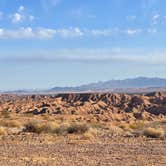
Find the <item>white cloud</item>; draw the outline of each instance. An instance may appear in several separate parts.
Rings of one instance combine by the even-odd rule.
[[[115,48],[108,48],[110,49],[102,48],[98,48],[96,49],[69,49],[49,50],[40,50],[31,52],[31,51],[24,52],[24,53],[19,51],[19,53],[14,56],[13,57],[13,53],[6,55],[2,57],[0,57],[0,60],[11,61],[16,60],[17,62],[21,61],[26,62],[32,61],[41,62],[46,62],[53,63],[59,61],[66,61],[79,62],[104,63],[108,62],[108,63],[112,62],[116,62],[120,63],[124,62],[125,63],[132,63],[148,65],[161,65],[166,64],[166,50],[161,50],[156,53],[154,49],[148,51],[135,49]],[[1,29],[0,32],[1,34]]]
[[[83,38],[90,37],[110,37],[113,35],[121,36],[125,35],[132,36],[143,33],[156,33],[157,31],[158,30],[154,28],[144,29],[129,29],[125,30],[121,29],[91,29],[93,30],[85,29],[81,29],[77,27],[73,28],[72,27],[70,28],[54,29],[48,28],[37,28],[25,27],[21,27],[23,28],[13,29],[1,29],[0,38],[3,39],[31,39],[29,38],[35,39],[33,38],[39,39],[56,38],[54,37],[67,38],[80,38],[85,37]]]
[[[159,16],[161,15],[157,14],[153,16],[153,20],[159,19],[161,17]]]
[[[152,20],[153,24],[157,24],[161,16],[159,15],[161,14],[155,14],[154,16],[153,14]]]
[[[12,30],[0,29],[0,38],[3,39],[24,39],[39,38],[49,38],[53,37],[53,36],[55,32],[53,30],[45,29],[40,29],[36,30],[36,31],[31,28],[32,27],[29,27],[25,28],[20,28],[16,30]]]
[[[21,14],[17,13],[14,13],[11,17],[13,23],[18,23],[24,20],[22,19],[24,18]]]
[[[125,31],[128,35],[134,35],[139,33],[143,30],[139,29],[129,29]]]
[[[56,30],[52,29],[43,29],[45,28],[41,29],[37,30],[39,31],[33,32],[34,33],[34,37],[39,38],[53,38],[56,33]]]
[[[40,3],[42,7],[45,11],[49,11],[49,9],[57,6],[61,1],[62,0],[40,0]]]
[[[25,8],[24,6],[20,6],[18,10],[18,12],[22,12],[26,9]]]
[[[62,29],[57,29],[57,34],[63,37],[68,38],[76,37],[80,37],[84,35],[84,32],[78,28],[76,26],[76,28]]]
[[[10,16],[12,23],[20,23],[26,21],[32,21],[36,18],[34,16],[26,13],[25,11],[25,7],[24,6],[20,6],[17,11],[16,13],[10,15]]]
[[[30,21],[32,21],[36,18],[32,15],[30,15],[28,16]]]
[[[90,31],[90,33],[91,35],[96,36],[108,36],[112,35],[113,31],[111,29],[97,30],[99,29],[94,30],[96,29]]]
[[[149,33],[157,33],[157,29],[155,28],[148,28],[147,31]]]

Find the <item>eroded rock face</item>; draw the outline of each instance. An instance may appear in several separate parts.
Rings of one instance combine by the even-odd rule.
[[[111,121],[118,120],[116,121],[124,120],[147,119],[151,119],[150,117],[158,116],[162,114],[164,117],[166,114],[166,93],[162,93],[158,92],[159,93],[154,93],[135,95],[122,94],[102,93],[72,93],[68,94],[46,95],[32,95],[27,96],[7,95],[0,95],[0,111],[4,111],[7,110],[11,112],[18,113],[31,113],[35,115],[47,114],[51,114],[55,116],[69,117],[75,119],[83,119],[89,121],[93,120],[96,121]]]

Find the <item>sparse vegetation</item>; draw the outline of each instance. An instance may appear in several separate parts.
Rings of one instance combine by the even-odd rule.
[[[141,129],[145,126],[146,122],[141,120],[140,120],[138,121],[137,121],[134,123],[129,124],[129,127],[134,130],[139,129]]]
[[[0,127],[0,135],[5,135],[6,133],[6,131],[4,127]]]
[[[94,128],[89,128],[88,131],[86,131],[83,135],[83,139],[90,139],[88,140],[94,139],[97,135],[98,134],[98,130]]]
[[[3,110],[1,113],[1,117],[6,118],[11,118],[11,112],[8,110]]]
[[[0,122],[1,127],[2,126],[9,127],[20,127],[21,125],[21,123],[17,120],[3,120],[1,121]]]
[[[155,128],[149,127],[143,130],[143,134],[148,137],[155,138],[161,138],[165,136],[165,133],[163,129],[161,128]]]
[[[67,129],[67,133],[72,134],[73,133],[82,134],[86,132],[87,130],[88,132],[89,126],[87,124],[75,123],[71,124]]]
[[[119,127],[125,131],[130,132],[132,132],[133,131],[128,123],[122,123],[124,124],[120,124]]]
[[[86,132],[87,130],[88,132],[89,127],[85,124],[75,123],[69,124],[67,123],[59,124],[52,121],[48,122],[40,121],[34,120],[36,121],[31,121],[25,125],[25,131],[27,132],[44,133],[55,133],[60,135],[67,134],[74,134],[72,133],[78,134],[82,134]]]
[[[39,133],[37,134],[42,133],[54,133],[56,131],[57,127],[58,127],[56,123],[52,122],[45,122],[37,120],[35,120],[28,122],[25,126],[25,130],[26,132],[30,132]]]

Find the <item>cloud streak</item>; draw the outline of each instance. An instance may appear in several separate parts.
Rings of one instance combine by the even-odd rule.
[[[21,62],[32,63],[32,62],[37,63],[46,63],[67,62],[78,62],[85,63],[83,62],[96,63],[114,63],[114,62],[118,63],[122,63],[133,64],[133,63],[137,64],[152,65],[166,65],[166,51],[161,51],[157,53],[153,50],[149,51],[144,51],[133,49],[126,49],[116,48],[108,49],[104,49],[100,48],[102,49],[62,49],[49,51],[43,50],[30,52],[30,51],[25,53],[19,51],[19,53],[12,54],[7,53],[0,57],[0,62],[17,62],[17,63]]]
[[[91,37],[110,37],[113,35],[118,35],[122,36],[125,35],[132,36],[137,35],[143,33],[155,33],[158,31],[155,29],[144,29],[146,30],[140,29],[90,29],[81,29],[77,27],[73,28],[52,29],[50,28],[37,28],[25,27],[21,27],[23,28],[14,29],[10,29],[0,28],[0,39],[49,39],[58,37],[63,38],[72,38]]]

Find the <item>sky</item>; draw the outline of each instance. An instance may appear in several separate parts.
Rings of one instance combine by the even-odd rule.
[[[85,0],[8,0],[0,0],[0,90],[31,89],[45,89],[57,86],[75,86],[92,82],[105,81],[113,79],[119,79],[132,78],[140,76],[151,77],[159,77],[166,78],[166,10],[166,0]]]

